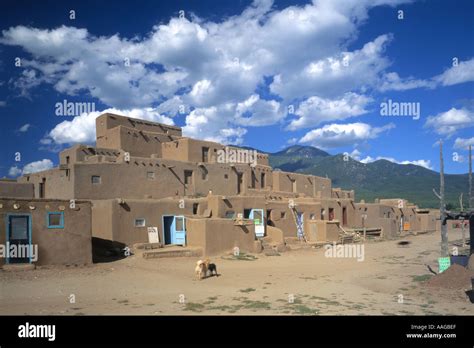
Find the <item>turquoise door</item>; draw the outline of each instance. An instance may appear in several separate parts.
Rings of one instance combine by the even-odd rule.
[[[256,237],[264,237],[265,234],[264,217],[263,209],[252,209],[250,212],[249,218],[253,220],[254,220],[255,229],[255,233]]]
[[[24,248],[29,245],[30,249],[32,245],[31,242],[31,215],[7,214],[7,230],[6,228],[7,236],[6,240],[9,245],[15,245],[17,249]],[[6,263],[31,263],[31,254],[29,255],[18,255],[15,257],[10,257],[6,259]],[[28,249],[22,249],[25,250],[30,250]]]
[[[185,224],[185,220],[184,216],[174,216],[173,221],[171,225],[171,240],[172,244],[183,245],[187,244],[186,243],[186,235]]]

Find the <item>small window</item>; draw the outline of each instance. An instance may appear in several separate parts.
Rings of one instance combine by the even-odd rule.
[[[188,184],[192,184],[192,177],[193,171],[187,170],[185,170],[184,173],[184,183],[188,185]]]
[[[146,220],[143,218],[137,218],[136,220],[135,218],[134,225],[136,227],[145,227],[146,223]]]
[[[196,215],[198,213],[199,203],[193,203],[193,214]]]
[[[92,184],[101,184],[101,177],[99,176],[92,176],[91,179]]]
[[[231,211],[226,211],[225,216],[225,218],[232,219],[235,217],[235,211],[233,211],[229,210]]]
[[[64,228],[64,213],[62,212],[48,212],[47,215],[47,227],[50,228]]]
[[[150,180],[155,180],[155,172],[151,171],[150,171],[148,172],[147,173],[147,179]]]
[[[282,211],[280,215],[281,217],[281,219],[285,219],[286,217],[286,212],[284,211]]]
[[[207,180],[208,178],[208,170],[204,167],[200,167],[201,169],[201,174],[202,180]]]
[[[208,163],[208,159],[209,147],[203,147],[202,150],[202,162],[206,163],[207,161]]]
[[[227,179],[228,179],[228,174],[224,174],[224,178]]]
[[[176,231],[184,231],[184,218],[180,217],[176,217],[175,220],[175,225]]]
[[[70,156],[66,156],[66,164],[69,164],[70,162]]]
[[[315,214],[313,213],[311,214],[310,215],[310,220],[315,220]]]

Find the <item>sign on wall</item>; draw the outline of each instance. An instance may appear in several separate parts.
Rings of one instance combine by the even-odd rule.
[[[148,236],[149,243],[159,243],[158,227],[148,227],[147,226]]]

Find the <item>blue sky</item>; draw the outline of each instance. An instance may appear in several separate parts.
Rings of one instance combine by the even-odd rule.
[[[13,176],[57,166],[58,151],[76,143],[94,143],[94,120],[102,111],[111,109],[122,114],[182,126],[185,136],[250,146],[272,152],[294,144],[317,146],[333,154],[346,152],[356,159],[366,163],[382,158],[401,163],[414,163],[439,171],[437,140],[443,139],[447,173],[467,173],[467,146],[474,143],[474,1],[340,0],[296,1],[136,1],[132,2],[82,1],[3,1],[0,13],[0,115],[2,119],[0,177]],[[87,103],[96,110],[71,116],[56,114],[56,103],[69,102]],[[389,103],[393,107],[406,107],[398,116],[394,108],[389,115],[382,115],[381,103]],[[17,151],[21,154],[20,161],[14,161]],[[70,19],[72,9],[76,18]]]

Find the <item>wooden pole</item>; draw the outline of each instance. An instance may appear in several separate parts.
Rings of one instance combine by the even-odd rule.
[[[443,149],[443,144],[441,139],[440,142],[440,207],[441,229],[441,257],[449,257],[448,248],[448,243],[447,228],[446,217],[445,194],[444,168]]]
[[[468,194],[469,198],[469,210],[471,210],[474,208],[474,204],[472,194],[472,145],[469,145],[469,186],[469,190]]]

